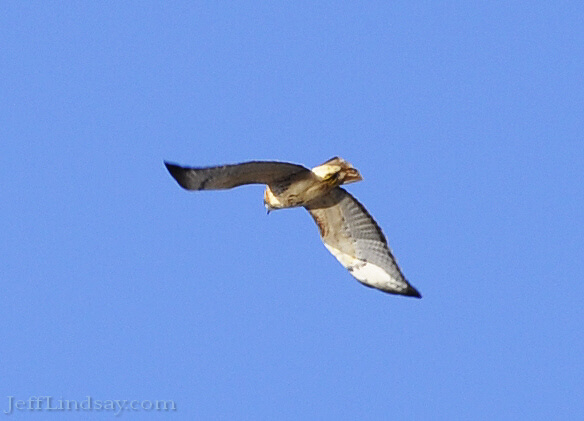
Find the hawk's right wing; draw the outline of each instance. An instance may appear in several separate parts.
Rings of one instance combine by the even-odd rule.
[[[380,228],[362,205],[344,189],[338,187],[319,199],[315,199],[305,206],[317,224],[323,242],[326,247],[343,266],[347,268],[354,277],[363,284],[390,293],[416,297],[421,298],[420,293],[406,280],[389,248],[387,241]]]
[[[170,173],[182,187],[188,190],[206,190],[227,189],[246,184],[270,184],[277,181],[283,180],[295,174],[302,172],[308,172],[308,169],[300,165],[289,163],[270,161],[254,161],[237,164],[209,167],[182,167],[165,161],[165,165]]]

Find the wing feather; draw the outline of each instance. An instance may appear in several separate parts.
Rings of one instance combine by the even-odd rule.
[[[389,293],[411,296],[421,298],[420,293],[406,280],[397,263],[380,228],[361,203],[339,186],[326,195],[309,203],[306,207],[318,226],[324,245],[355,278],[366,286],[376,288]]]
[[[254,161],[237,164],[207,167],[184,167],[174,164],[165,161],[165,165],[170,173],[182,187],[188,190],[207,190],[228,189],[246,184],[268,184],[285,179],[300,172],[309,171],[308,169],[300,165],[289,163],[270,161]]]

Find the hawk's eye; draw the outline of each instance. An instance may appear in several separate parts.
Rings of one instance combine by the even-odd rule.
[[[327,174],[326,178],[325,176],[325,181],[333,183],[337,181],[339,177],[339,172],[335,172],[331,174]]]
[[[340,174],[338,171],[331,174],[327,175],[326,180],[326,182],[334,186],[334,185],[338,183]]]

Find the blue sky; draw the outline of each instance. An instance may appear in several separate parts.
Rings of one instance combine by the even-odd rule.
[[[1,181],[0,408],[8,412],[9,401],[49,395],[55,400],[174,400],[177,412],[123,411],[123,419],[531,419],[581,419],[584,415],[584,260],[584,7],[581,2],[400,2],[172,2],[4,2],[0,7],[0,171]],[[163,159],[187,165],[209,165],[263,159],[288,161],[314,166],[338,154],[357,166],[366,180],[348,188],[379,221],[407,278],[424,295],[422,300],[387,295],[360,285],[327,252],[309,215],[302,208],[265,214],[261,186],[248,186],[229,191],[188,193],[179,188],[163,167]],[[113,410],[66,412],[69,419],[115,418]],[[11,417],[54,420],[52,412],[20,409]]]

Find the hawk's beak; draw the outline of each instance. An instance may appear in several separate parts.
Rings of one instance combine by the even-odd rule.
[[[363,178],[357,169],[353,168],[348,168],[345,173],[345,178],[344,176],[343,184],[347,184],[355,182],[361,181],[364,179]]]

